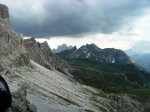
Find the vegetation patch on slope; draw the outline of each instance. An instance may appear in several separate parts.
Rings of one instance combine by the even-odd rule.
[[[75,70],[71,71],[74,76],[76,79],[77,80],[82,83],[96,88],[105,90],[107,89],[114,90],[115,92],[115,88],[119,88],[124,90],[125,88],[136,88],[145,87],[149,87],[150,79],[150,74],[144,71],[139,70],[137,66],[133,64],[128,64],[124,65],[120,64],[102,63],[98,63],[87,59],[72,59],[67,61],[71,62],[69,63],[75,68],[73,69]],[[128,90],[127,92],[131,93],[136,90],[131,89],[134,91]],[[140,94],[140,92],[137,92],[138,93]],[[138,90],[140,91],[140,89]]]

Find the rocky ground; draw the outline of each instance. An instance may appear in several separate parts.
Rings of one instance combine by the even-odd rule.
[[[145,111],[141,103],[136,100],[133,99],[126,95],[107,95],[101,91],[93,88],[82,85],[76,82],[71,78],[57,71],[52,71],[45,68],[32,61],[31,62],[31,67],[26,66],[9,68],[5,66],[2,71],[3,75],[7,81],[13,94],[14,98],[11,109],[15,109],[12,111],[15,112],[16,108],[22,112],[24,109],[24,112],[25,112],[30,109],[31,110],[39,112],[93,112],[106,112],[104,111],[111,112],[141,112]]]

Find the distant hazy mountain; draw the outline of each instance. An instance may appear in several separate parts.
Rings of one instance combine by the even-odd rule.
[[[65,50],[72,49],[72,46],[68,46],[65,44],[61,44],[63,45],[59,45],[57,49],[52,49],[53,54],[54,53],[58,53],[61,52]]]
[[[144,53],[146,54],[136,55],[132,55],[131,58],[134,62],[142,67],[149,72],[150,72],[150,53],[148,54]]]
[[[133,46],[133,47],[126,51],[126,52],[129,56],[136,55],[140,55],[138,54],[142,55],[140,54],[150,53],[150,42],[148,41],[142,41],[138,43]]]
[[[102,49],[98,47],[94,44],[87,44],[82,46],[78,49],[75,47],[71,48],[73,49],[62,51],[64,52],[56,53],[63,58],[68,59],[89,59],[93,61],[105,63],[114,63],[118,64],[118,63],[122,64],[126,64],[131,63],[131,62],[130,58],[126,55],[126,53],[122,51],[117,49],[111,48]]]
[[[130,56],[133,61],[145,69],[150,72],[150,42],[146,41],[141,41],[143,42],[140,42],[134,45],[133,47],[126,51],[126,53]]]

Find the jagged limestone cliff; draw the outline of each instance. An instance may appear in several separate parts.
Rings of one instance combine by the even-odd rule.
[[[36,42],[35,38],[28,38],[30,39],[25,39],[24,42],[24,44],[29,54],[30,58],[36,62],[37,63],[47,68],[48,69],[53,69],[60,70],[69,69],[70,67],[67,62],[58,56],[52,53],[52,52],[47,42],[46,41],[42,43]]]
[[[26,66],[30,65],[30,59],[28,54],[25,50],[24,46],[23,45],[23,41],[20,35],[13,31],[13,30],[11,27],[9,22],[9,18],[8,7],[4,5],[0,4],[0,75],[1,75],[6,78],[5,75],[7,75],[12,67],[17,67]],[[29,103],[26,98],[26,94],[20,94],[19,89],[18,92],[12,92],[13,100],[11,108],[7,111],[10,112],[15,112],[19,111],[24,112],[29,112],[29,110],[34,110],[31,112],[36,112],[36,109],[32,109],[33,106],[29,104]],[[24,92],[27,90],[23,90],[22,88],[22,92]],[[26,103],[28,102],[28,104]]]
[[[17,66],[27,65],[31,62],[29,62],[29,58],[28,54],[25,50],[24,46],[23,45],[23,40],[19,34],[13,31],[13,30],[10,25],[9,20],[8,7],[4,5],[1,4],[0,7],[0,58],[2,58],[9,57],[12,61],[13,63],[11,64],[15,64]]]

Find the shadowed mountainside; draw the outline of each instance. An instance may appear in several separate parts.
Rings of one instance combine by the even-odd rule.
[[[71,48],[73,49],[63,51],[63,52],[58,53],[56,54],[65,59],[89,59],[93,61],[96,61],[100,63],[108,63],[123,64],[128,64],[132,63],[130,59],[123,51],[116,49],[110,48],[102,49],[98,47],[94,44],[87,44],[82,46],[78,49],[75,47]]]

